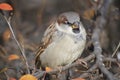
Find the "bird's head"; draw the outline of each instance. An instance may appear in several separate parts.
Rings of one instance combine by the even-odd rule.
[[[57,29],[62,32],[67,34],[76,35],[80,34],[81,32],[81,28],[82,30],[83,26],[80,20],[79,14],[75,12],[64,12],[66,13],[62,13],[60,16],[59,14],[56,24]]]

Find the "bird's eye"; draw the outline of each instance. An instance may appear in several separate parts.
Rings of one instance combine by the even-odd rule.
[[[64,21],[64,24],[69,24],[69,22],[68,21]]]
[[[64,24],[71,25],[73,24],[67,21],[64,21]]]

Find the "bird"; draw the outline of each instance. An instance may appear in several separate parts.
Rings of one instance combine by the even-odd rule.
[[[35,64],[36,68],[45,67],[50,67],[51,69],[55,69],[59,67],[59,66],[63,66],[68,65],[72,63],[78,58],[80,57],[85,47],[86,41],[86,36],[87,34],[85,28],[82,23],[80,19],[80,17],[78,13],[76,12],[70,11],[68,12],[64,12],[59,15],[56,19],[56,20],[53,21],[50,26],[46,29],[42,39],[40,45],[36,51],[35,60]]]

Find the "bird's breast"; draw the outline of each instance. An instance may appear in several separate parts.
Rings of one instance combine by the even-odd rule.
[[[40,58],[43,65],[45,66],[49,66],[53,68],[54,68],[61,65],[66,64],[72,63],[75,59],[79,57],[79,54],[80,56],[84,48],[85,42],[84,40],[81,40],[76,43],[73,38],[70,38],[72,37],[65,35],[67,36],[62,36],[61,39],[55,41],[50,44],[45,51],[41,54]]]

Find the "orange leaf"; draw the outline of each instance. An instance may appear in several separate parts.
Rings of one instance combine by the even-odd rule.
[[[14,54],[13,54],[9,56],[8,59],[10,61],[15,60],[20,58],[18,55]]]
[[[18,80],[16,79],[11,77],[9,80]]]
[[[49,72],[53,70],[49,67],[46,67],[45,70],[47,72]]]
[[[74,80],[86,80],[82,78],[74,78],[76,79],[71,79]]]
[[[3,34],[3,40],[6,42],[10,39],[11,33],[9,29],[5,30],[5,32]]]
[[[0,9],[5,10],[13,10],[12,6],[7,3],[1,3],[0,5]]]
[[[24,75],[18,80],[38,80],[35,76],[28,74]]]

